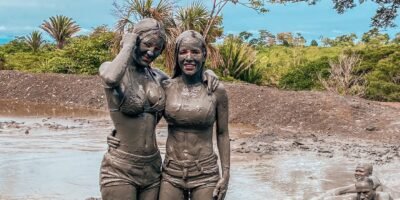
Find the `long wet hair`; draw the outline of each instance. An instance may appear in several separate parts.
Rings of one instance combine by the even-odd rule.
[[[161,52],[165,49],[166,43],[167,42],[165,29],[164,25],[160,22],[152,18],[144,18],[136,24],[134,26],[133,33],[137,34],[138,38],[136,40],[136,44],[134,45],[138,46],[140,45],[141,39],[148,35],[152,34],[156,34],[161,38],[163,39],[164,43],[162,47]]]
[[[203,36],[200,33],[193,30],[187,30],[180,34],[176,40],[174,57],[175,61],[175,66],[174,66],[172,78],[175,78],[181,75],[182,75],[182,71],[179,65],[178,61],[179,49],[182,43],[185,38],[192,38],[196,39],[201,42],[201,47],[203,54],[204,58],[207,58],[207,52],[206,43]],[[203,73],[204,70],[205,60],[202,64],[201,69]]]

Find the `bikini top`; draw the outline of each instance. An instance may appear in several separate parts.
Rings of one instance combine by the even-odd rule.
[[[216,98],[213,94],[209,95],[205,86],[201,83],[197,85],[193,86],[188,86],[184,84],[178,84],[176,79],[170,79],[163,82],[163,86],[166,94],[166,98],[165,111],[164,116],[169,125],[184,126],[196,126],[205,127],[212,126],[216,119]]]
[[[139,77],[142,79],[148,79],[148,81],[143,81],[145,84],[141,84],[138,79],[133,76],[135,72],[134,72],[132,68],[128,67],[125,73],[122,81],[119,88],[118,87],[115,91],[119,97],[120,103],[117,110],[125,114],[134,116],[145,112],[149,113],[153,113],[160,112],[164,110],[165,104],[165,96],[164,91],[157,80],[157,74],[153,72],[153,70],[149,68],[144,68],[145,72],[144,77]],[[139,75],[138,77],[143,75]]]

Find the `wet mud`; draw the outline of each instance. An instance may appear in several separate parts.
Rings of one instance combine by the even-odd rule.
[[[2,101],[0,105],[0,199],[82,199],[96,199],[100,197],[98,181],[100,163],[103,155],[107,148],[106,143],[106,137],[111,131],[113,127],[107,112],[102,111],[12,102]],[[244,124],[230,124],[232,152],[231,177],[228,193],[226,199],[230,200],[249,199],[261,200],[266,199],[311,199],[330,189],[351,184],[354,180],[353,175],[356,164],[361,161],[372,161],[374,165],[374,174],[379,177],[382,183],[393,191],[393,196],[399,199],[400,183],[400,174],[399,145],[375,141],[346,138],[334,135],[323,136],[310,133],[298,135],[282,135],[260,129]],[[167,135],[166,124],[162,121],[156,132],[159,147],[164,156],[165,150],[165,143]]]

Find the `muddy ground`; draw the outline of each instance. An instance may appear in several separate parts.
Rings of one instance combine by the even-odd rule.
[[[325,92],[313,91],[284,91],[273,88],[241,83],[224,83],[227,90],[230,102],[230,121],[232,126],[239,126],[243,129],[231,135],[232,145],[232,151],[236,153],[266,154],[281,154],[287,151],[299,150],[304,151],[312,151],[322,156],[331,158],[338,155],[356,159],[365,159],[373,161],[377,164],[387,163],[399,158],[400,138],[400,103],[382,103],[349,96],[341,96]],[[0,71],[0,99],[24,102],[32,102],[41,104],[74,107],[82,107],[102,110],[106,110],[104,94],[98,76],[92,76],[51,74],[34,74],[11,71]],[[20,125],[9,122],[0,124],[1,128]]]

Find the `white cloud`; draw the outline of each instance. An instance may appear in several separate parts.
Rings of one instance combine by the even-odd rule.
[[[0,26],[0,31],[4,31],[8,29],[4,26]]]

